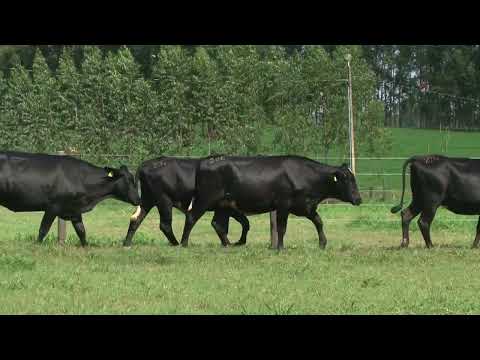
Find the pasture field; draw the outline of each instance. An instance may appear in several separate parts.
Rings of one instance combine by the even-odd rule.
[[[396,158],[407,158],[413,155],[430,154],[440,154],[455,157],[480,157],[480,147],[479,136],[478,132],[443,131],[427,129],[388,128],[392,135],[392,148],[380,156],[370,156],[361,148],[357,148],[357,157],[385,157],[389,159],[357,159],[356,166],[359,186],[362,191],[362,196],[384,201],[381,193],[369,194],[369,190],[396,190],[392,193],[388,192],[384,195],[386,200],[399,199],[401,186],[401,176],[396,175],[382,176],[372,174],[400,174],[405,160]],[[331,159],[325,160],[319,144],[318,149],[312,148],[306,156],[327,164],[341,165],[342,159]],[[262,142],[266,148],[272,149],[276,148],[274,144],[274,127],[266,126],[262,138]],[[348,164],[348,147],[336,148],[329,153],[330,158],[343,158]],[[205,156],[208,152],[208,147],[198,147],[192,156]],[[409,185],[405,190],[409,193]],[[409,180],[407,176],[408,185]]]
[[[381,155],[390,159],[374,160],[357,160],[357,172],[361,174],[384,173],[390,174],[395,173],[401,173],[403,164],[405,160],[395,158],[407,158],[414,155],[431,154],[438,154],[453,157],[480,157],[480,151],[479,134],[475,132],[462,132],[452,131],[448,132],[436,130],[422,129],[404,129],[392,128],[390,130],[392,134],[392,147],[389,153]],[[383,188],[401,190],[401,176],[382,176],[360,175],[358,181],[362,189],[367,189],[371,188],[378,189]],[[360,152],[360,156],[369,157],[364,155]],[[407,184],[409,184],[409,180],[407,176]],[[409,192],[409,185],[406,190]]]
[[[56,222],[44,244],[36,244],[35,240],[42,213],[13,213],[0,207],[0,314],[7,314],[476,314],[480,313],[480,251],[470,249],[474,236],[477,217],[454,215],[441,208],[432,226],[432,238],[435,248],[427,251],[415,220],[411,226],[411,243],[409,249],[398,249],[401,238],[399,215],[389,214],[390,204],[354,207],[350,205],[320,205],[319,210],[324,222],[328,242],[326,251],[320,250],[314,226],[307,220],[290,216],[285,241],[286,251],[269,250],[269,214],[250,217],[251,226],[247,246],[223,248],[210,225],[211,212],[202,218],[192,232],[189,248],[170,247],[158,227],[158,213],[153,209],[134,237],[134,247],[123,250],[121,243],[126,233],[133,207],[113,200],[107,200],[85,215],[84,220],[90,247],[82,249],[72,227],[68,223],[68,240],[63,248],[56,243]],[[183,228],[184,215],[174,212],[174,230],[178,239]],[[232,219],[230,227],[230,241],[238,239],[241,227]]]

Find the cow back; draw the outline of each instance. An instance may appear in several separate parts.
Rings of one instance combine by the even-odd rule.
[[[86,162],[72,157],[41,154],[32,154],[16,152],[2,152],[0,156],[0,204],[14,211],[41,211],[56,201],[84,191],[84,183],[89,181],[91,174],[97,174],[103,170]]]

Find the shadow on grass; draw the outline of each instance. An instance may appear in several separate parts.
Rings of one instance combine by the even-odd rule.
[[[459,244],[441,244],[435,245],[434,243],[433,248],[428,248],[424,245],[413,245],[415,246],[410,245],[410,246],[406,248],[398,246],[396,246],[380,247],[380,249],[388,251],[404,251],[406,252],[415,250],[434,251],[437,249],[445,249],[468,250],[477,250],[471,248],[471,245]]]

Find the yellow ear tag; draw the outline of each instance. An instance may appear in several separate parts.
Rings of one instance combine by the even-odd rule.
[[[334,182],[337,182],[337,179],[335,175],[334,178]]]
[[[113,177],[113,172],[112,171],[108,173],[108,177],[114,178]]]

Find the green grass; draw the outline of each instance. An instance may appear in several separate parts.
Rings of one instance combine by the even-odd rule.
[[[480,149],[479,134],[474,132],[448,132],[436,130],[410,129],[400,129],[392,128],[392,148],[390,152],[383,155],[381,157],[398,158],[407,158],[414,155],[431,154],[439,154],[454,157],[476,157],[480,156]],[[403,164],[405,160],[401,159],[369,160],[358,159],[357,164],[357,170],[358,174],[367,173],[401,173]],[[381,176],[359,175],[359,181],[363,189],[374,188],[380,189],[384,187],[387,189],[396,189],[401,190],[401,176]]]
[[[132,249],[122,249],[121,243],[128,227],[132,207],[115,201],[106,201],[84,217],[90,248],[81,248],[72,228],[68,224],[68,238],[64,248],[55,241],[56,225],[43,245],[35,244],[35,238],[41,217],[41,213],[15,214],[1,208],[0,273],[0,314],[418,314],[479,313],[480,302],[477,295],[480,290],[478,251],[469,249],[474,237],[476,217],[455,215],[441,209],[433,225],[432,236],[435,248],[429,251],[425,248],[416,224],[412,222],[411,249],[397,250],[401,237],[398,217],[389,213],[389,205],[356,207],[345,205],[325,205],[319,207],[328,241],[326,251],[320,250],[314,226],[307,220],[291,216],[285,239],[286,250],[280,253],[269,249],[269,215],[250,216],[251,228],[247,246],[242,248],[223,248],[210,225],[211,214],[206,215],[193,230],[189,248],[170,247],[158,227],[158,214],[152,211],[136,235]],[[174,231],[179,238],[185,217],[176,212],[174,216]],[[229,239],[236,240],[240,234],[240,226],[232,220]]]
[[[314,226],[306,219],[290,217],[285,242],[286,250],[279,253],[269,249],[269,215],[250,216],[251,229],[246,248],[223,248],[210,225],[212,213],[203,217],[192,232],[189,249],[170,247],[159,229],[158,214],[153,209],[134,238],[134,247],[124,250],[121,245],[128,228],[132,207],[115,201],[104,201],[84,217],[90,247],[82,249],[72,227],[68,224],[68,238],[64,248],[56,243],[56,223],[52,228],[51,233],[42,245],[35,244],[42,213],[13,213],[0,207],[0,314],[451,314],[478,314],[480,307],[479,251],[470,249],[475,233],[477,217],[455,215],[443,209],[439,210],[432,229],[433,250],[426,249],[415,220],[411,225],[411,243],[409,249],[398,250],[401,236],[399,215],[391,215],[389,209],[396,203],[396,199],[372,206],[324,205],[319,207],[328,241],[326,251],[320,251]],[[383,156],[408,157],[416,154],[437,153],[453,156],[479,156],[478,134],[455,132],[448,134],[427,130],[392,129],[394,142],[392,152]],[[357,172],[400,172],[403,160],[359,161]],[[400,189],[400,176],[386,177],[384,185],[380,178],[359,175],[357,181],[361,189]],[[174,232],[179,239],[183,227],[184,215],[174,212]],[[240,226],[232,219],[229,238],[234,241],[240,237]]]

